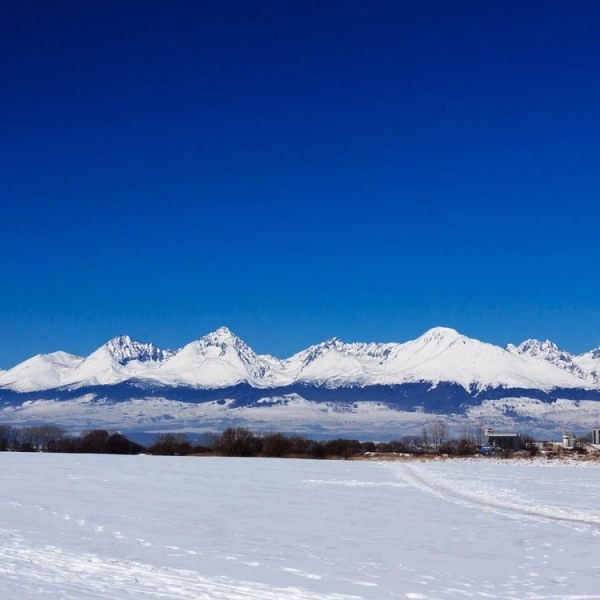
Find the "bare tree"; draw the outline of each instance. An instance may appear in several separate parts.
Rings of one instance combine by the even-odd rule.
[[[305,437],[299,435],[295,435],[290,438],[292,445],[292,453],[297,454],[310,454],[313,442]]]
[[[593,440],[591,432],[589,434],[578,437],[575,439],[574,448],[575,451],[582,454],[587,454],[587,447]]]
[[[108,438],[106,442],[106,453],[113,454],[138,454],[144,450],[143,446],[130,440],[123,435],[117,432],[113,432]]]
[[[475,422],[475,444],[479,447],[483,446],[483,442],[485,426],[483,420],[479,417]]]
[[[444,442],[446,438],[447,432],[447,428],[446,423],[442,420],[437,418],[431,422],[428,429],[431,437],[431,441],[433,446],[434,452],[439,452],[440,447]]]
[[[465,422],[463,425],[460,436],[457,442],[455,443],[454,448],[456,454],[462,456],[466,456],[474,454],[476,451],[475,442],[475,438],[470,422]]]
[[[56,448],[58,444],[69,436],[68,432],[64,429],[58,426],[50,425],[42,425],[39,434],[41,444],[43,450],[48,450],[52,448]]]
[[[364,452],[362,446],[358,440],[354,440],[339,438],[337,439],[329,440],[325,442],[325,451],[328,456],[341,456],[345,458],[350,458],[352,455]]]
[[[48,450],[49,447],[53,448],[61,441],[65,439],[68,435],[66,431],[60,427],[49,425],[42,425],[38,426],[34,426],[21,428],[18,433],[19,441],[26,446],[28,446],[33,450],[42,451]]]
[[[98,429],[84,431],[80,434],[79,445],[79,451],[83,453],[105,453],[109,436],[109,431]]]
[[[207,448],[213,448],[218,440],[220,436],[220,434],[216,432],[212,431],[203,431],[200,435],[196,443],[201,446]]]
[[[152,445],[148,447],[148,452],[152,454],[173,456],[174,455],[185,455],[190,454],[192,448],[189,442],[186,434],[180,433],[173,434],[171,433],[164,433],[158,435],[156,439]]]
[[[235,428],[228,428],[221,434],[215,448],[222,452],[228,456],[236,456],[240,457],[247,456],[251,456],[259,450],[260,442],[250,430],[241,427]]]
[[[4,451],[8,450],[10,444],[14,437],[15,433],[14,428],[9,425],[0,425],[0,451]]]
[[[293,449],[293,444],[292,440],[281,433],[271,433],[263,436],[263,451],[265,456],[279,458],[290,454]]]
[[[402,436],[401,441],[404,445],[406,447],[406,451],[413,453],[421,451],[425,446],[427,441],[422,436],[412,435],[407,436]]]
[[[422,438],[424,451],[427,452],[429,451],[429,434],[428,427],[427,425],[423,425],[422,432]]]
[[[464,441],[470,444],[475,444],[475,436],[470,422],[466,421],[463,425],[461,429],[460,437],[459,439]]]

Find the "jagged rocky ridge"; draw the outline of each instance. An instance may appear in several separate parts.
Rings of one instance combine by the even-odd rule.
[[[554,365],[574,375],[579,378],[594,384],[600,384],[600,347],[580,355],[574,355],[566,351],[559,349],[554,343],[549,340],[543,342],[535,339],[529,339],[520,344],[518,347],[510,344],[506,348],[509,352],[523,356],[527,356],[542,360]]]

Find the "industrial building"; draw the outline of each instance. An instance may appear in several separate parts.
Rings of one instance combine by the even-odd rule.
[[[576,441],[576,437],[572,432],[566,431],[563,434],[563,447],[566,449],[573,449],[575,446]]]
[[[504,450],[517,450],[519,446],[520,436],[518,433],[495,433],[489,432],[486,433],[487,441],[487,446],[491,448],[496,448]]]

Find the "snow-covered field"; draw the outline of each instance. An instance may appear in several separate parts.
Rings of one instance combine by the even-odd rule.
[[[597,465],[565,466],[547,462],[476,460],[436,462],[371,462],[294,460],[27,454],[0,453],[0,599],[60,598],[289,599],[483,598],[530,599],[554,598],[581,599],[600,598],[600,470]]]

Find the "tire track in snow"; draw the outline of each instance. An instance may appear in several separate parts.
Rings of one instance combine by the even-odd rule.
[[[399,475],[406,481],[417,488],[446,500],[467,506],[500,512],[515,517],[526,517],[551,521],[567,524],[591,527],[600,534],[600,515],[581,514],[577,515],[566,513],[558,508],[544,507],[536,507],[502,501],[492,497],[487,497],[483,495],[462,490],[424,475],[421,469],[406,465],[402,465]]]

